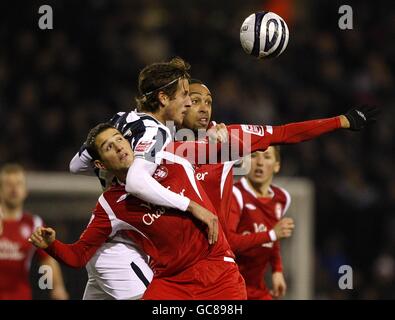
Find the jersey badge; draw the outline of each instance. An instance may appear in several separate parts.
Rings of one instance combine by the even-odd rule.
[[[158,181],[161,181],[165,179],[168,175],[168,170],[165,166],[161,165],[160,166],[159,165],[153,175],[153,178]]]
[[[242,130],[247,133],[254,134],[260,136],[264,136],[264,130],[263,126],[257,125],[241,125]]]

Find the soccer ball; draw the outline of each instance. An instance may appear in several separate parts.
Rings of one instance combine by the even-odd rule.
[[[272,12],[267,12],[263,11],[252,14],[245,19],[240,30],[240,42],[245,52],[253,56],[263,59],[271,58],[279,56],[284,51],[287,46],[289,38],[289,32],[288,27],[284,20],[278,15]]]

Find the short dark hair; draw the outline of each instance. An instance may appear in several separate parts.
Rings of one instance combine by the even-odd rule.
[[[96,139],[98,135],[106,130],[111,128],[116,129],[111,123],[107,122],[105,123],[101,123],[92,128],[89,132],[86,140],[85,145],[89,154],[92,158],[92,160],[101,160],[101,158],[99,154],[98,148],[96,144]]]
[[[161,90],[172,99],[174,96],[178,86],[179,80],[184,78],[189,80],[190,76],[189,73],[190,65],[181,58],[177,57],[168,62],[153,63],[147,66],[140,72],[138,80],[138,89],[139,95],[136,99],[138,111],[143,111],[156,112],[160,107],[160,102],[158,98],[158,94]]]

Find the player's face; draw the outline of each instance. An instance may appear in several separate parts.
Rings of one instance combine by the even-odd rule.
[[[177,127],[181,126],[188,109],[190,108],[191,104],[191,99],[189,95],[189,83],[187,79],[180,79],[178,83],[178,87],[176,93],[172,99],[168,98],[165,105],[164,114],[165,121],[169,120],[174,122]]]
[[[257,151],[251,155],[251,169],[248,175],[248,179],[255,184],[263,184],[269,181],[273,178],[274,173],[278,172],[280,168],[280,163],[276,160],[274,147],[270,147],[263,152]]]
[[[0,198],[4,203],[5,206],[11,208],[17,208],[22,206],[27,196],[26,179],[24,173],[20,172],[15,172],[13,173],[6,173],[0,176],[1,181],[0,186]]]
[[[100,162],[103,168],[113,172],[123,171],[128,169],[132,164],[134,159],[134,155],[130,145],[129,141],[125,139],[119,131],[113,128],[109,128],[98,135],[95,142],[98,149],[98,152],[101,158]]]
[[[212,108],[212,98],[211,94],[209,90],[205,85],[199,84],[191,84],[189,88],[190,88],[190,96],[192,104],[188,110],[183,123],[183,127],[194,130],[195,131],[199,129],[207,129],[209,123],[211,118]]]

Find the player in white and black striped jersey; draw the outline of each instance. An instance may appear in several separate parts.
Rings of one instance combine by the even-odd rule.
[[[158,205],[175,208],[185,212],[190,204],[190,200],[171,191],[160,185],[152,176],[161,160],[162,151],[172,139],[170,131],[164,124],[168,121],[174,122],[175,126],[181,126],[186,113],[191,104],[191,100],[189,96],[189,85],[188,81],[190,77],[188,73],[189,67],[182,59],[177,58],[167,63],[154,63],[144,68],[139,74],[139,90],[140,96],[137,100],[139,112],[133,111],[126,113],[117,113],[111,120],[115,127],[120,130],[131,143],[136,158],[128,173],[127,186],[127,191],[145,201]],[[84,147],[75,155],[70,164],[71,173],[92,174],[94,170],[88,150]],[[196,208],[190,208],[193,212]]]
[[[189,66],[181,59],[177,58],[167,63],[158,63],[150,65],[143,69],[139,76],[139,90],[140,96],[137,100],[139,112],[134,111],[117,113],[111,120],[112,124],[121,131],[131,144],[135,157],[133,164],[128,171],[127,186],[127,191],[139,198],[156,205],[174,208],[184,211],[190,211],[195,217],[201,215],[201,210],[208,211],[195,202],[184,196],[173,192],[164,187],[152,177],[161,161],[161,151],[173,140],[171,132],[164,124],[168,121],[173,121],[176,126],[181,126],[187,110],[191,104],[189,93],[188,72]],[[108,250],[98,250],[95,255],[88,263],[87,267],[89,279],[84,295],[84,299],[104,299],[108,298],[123,299],[135,299],[142,295],[144,287],[132,281],[126,276],[130,270],[130,263],[138,259],[140,269],[146,279],[152,280],[152,271],[142,262],[146,258],[137,248],[135,250],[118,234],[107,242],[105,246],[111,246],[111,256]],[[90,174],[94,172],[89,152],[84,145],[70,162],[70,171],[74,173]],[[119,263],[114,269],[111,263],[117,255]],[[100,175],[103,188],[109,180]],[[129,288],[130,294],[125,296],[125,288]],[[129,251],[129,255],[124,253]],[[119,271],[124,268],[124,272]]]
[[[119,112],[114,115],[109,122],[123,134],[130,142],[136,156],[155,163],[155,155],[165,147],[169,142],[173,140],[173,136],[170,129],[150,115],[145,113],[140,113],[135,110],[130,112]],[[86,142],[81,147],[79,151],[74,157],[70,163],[70,172],[77,174],[97,175],[103,188],[105,190],[112,181],[112,177],[107,175],[107,172],[94,168],[91,163],[92,158],[89,153],[86,147]],[[148,149],[150,152],[143,152]]]

